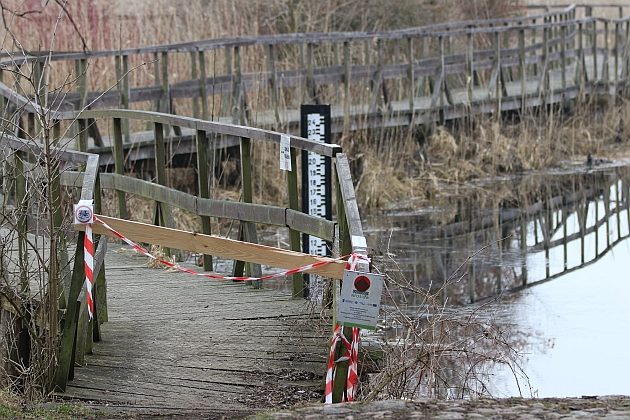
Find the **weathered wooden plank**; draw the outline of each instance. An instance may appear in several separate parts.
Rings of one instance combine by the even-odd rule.
[[[322,261],[329,262],[327,265],[309,270],[307,272],[333,278],[341,278],[345,265],[343,261],[285,250],[258,244],[241,242],[229,239],[166,228],[99,215],[100,219],[133,241],[160,245],[171,248],[215,255],[230,259],[246,261],[256,264],[263,264],[274,267],[289,269],[303,266]],[[94,233],[113,237],[117,237],[98,223],[93,226]],[[76,229],[81,230],[84,226],[78,225]]]

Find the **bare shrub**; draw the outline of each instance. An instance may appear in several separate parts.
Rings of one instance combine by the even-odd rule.
[[[394,260],[388,258],[385,295],[385,330],[380,344],[381,368],[377,373],[369,375],[362,390],[362,398],[366,400],[397,398],[411,399],[420,397],[439,398],[470,398],[489,395],[488,383],[490,370],[498,365],[507,366],[513,373],[514,379],[522,393],[531,395],[528,379],[520,367],[519,343],[488,316],[483,306],[455,308],[447,305],[444,299],[445,288],[453,286],[464,279],[469,259],[455,271],[444,284],[435,290],[421,288],[403,277]]]

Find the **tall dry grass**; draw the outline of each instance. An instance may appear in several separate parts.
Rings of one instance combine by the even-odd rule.
[[[328,0],[322,4],[303,0],[238,1],[216,0],[141,0],[112,2],[71,0],[65,2],[30,0],[3,0],[3,51],[28,50],[47,50],[114,49],[221,37],[308,31],[386,30],[451,20],[506,16],[519,11],[519,1],[478,0],[467,2],[454,1],[406,0],[392,3],[378,0]],[[508,124],[495,120],[479,120],[465,126],[434,128],[430,136],[413,128],[370,130],[345,134],[338,139],[350,156],[362,209],[367,210],[399,205],[407,199],[415,202],[434,199],[446,185],[456,185],[476,178],[510,172],[535,169],[601,152],[624,120],[619,109],[604,110],[587,103],[573,115],[551,112],[540,115],[521,116],[518,124]],[[255,194],[257,201],[287,203],[281,172],[268,170],[277,167],[275,146],[254,144]],[[104,89],[116,84],[112,59],[98,59],[91,62],[88,80],[90,90]],[[134,57],[131,86],[145,86],[155,84],[153,57]],[[262,89],[248,93],[249,123],[255,125],[261,112],[270,109],[270,96]],[[243,55],[243,71],[257,73],[265,70],[264,49],[255,45]],[[179,55],[171,62],[169,80],[175,82],[190,79],[191,62],[187,55]],[[300,52],[298,47],[285,48],[278,58],[278,70],[299,68]],[[211,51],[206,56],[206,67],[210,75],[225,74],[225,58],[221,52]],[[281,92],[281,109],[296,108],[304,99],[304,93],[296,89]],[[370,102],[369,81],[351,86],[352,104]],[[214,119],[234,105],[222,103],[221,92],[209,96],[210,119]],[[343,103],[342,91],[335,86],[322,86],[320,92],[322,101],[334,104]],[[334,63],[336,54],[331,45],[315,50],[315,60],[322,65]],[[387,81],[392,100],[402,99],[409,88],[403,81]],[[70,63],[57,65],[51,84],[61,84],[74,70]],[[393,62],[402,56],[400,45],[384,45],[388,60]],[[191,101],[177,100],[175,105],[179,114],[191,115]],[[352,62],[363,63],[363,46],[351,46]],[[224,176],[232,176],[238,169],[234,162],[226,162]],[[225,182],[220,180],[213,190],[219,195]],[[152,104],[142,103],[133,106],[149,109]],[[597,119],[583,118],[594,110]],[[455,39],[452,47],[457,50],[459,40]],[[437,46],[430,42],[428,48],[432,51]],[[108,126],[104,135],[112,135]],[[484,38],[475,40],[483,46]]]

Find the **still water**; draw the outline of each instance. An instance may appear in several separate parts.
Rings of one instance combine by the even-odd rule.
[[[630,395],[630,365],[627,361],[630,344],[630,214],[628,208],[630,193],[630,170],[626,168],[611,168],[595,171],[561,172],[506,179],[460,190],[430,209],[395,211],[367,220],[368,243],[376,245],[373,252],[380,255],[376,262],[384,266],[396,260],[396,270],[417,287],[433,290],[449,310],[473,308],[510,335],[519,356],[518,363],[527,377],[520,376],[518,386],[510,369],[500,365],[490,366],[486,383],[487,391],[495,396],[527,396],[550,397],[620,394]],[[390,295],[390,303],[413,315],[422,303],[412,294],[401,291]]]

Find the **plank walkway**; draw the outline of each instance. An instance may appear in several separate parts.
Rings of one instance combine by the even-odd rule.
[[[233,282],[208,280],[181,273],[146,267],[146,258],[112,244],[106,258],[109,321],[102,325],[102,342],[95,343],[92,355],[86,355],[87,366],[75,367],[74,380],[70,381],[64,397],[119,404],[179,410],[194,408],[237,413],[274,404],[296,393],[310,395],[322,388],[325,369],[325,338],[317,320],[312,317],[307,301],[291,299],[290,289],[282,288],[282,280],[258,290]]]

